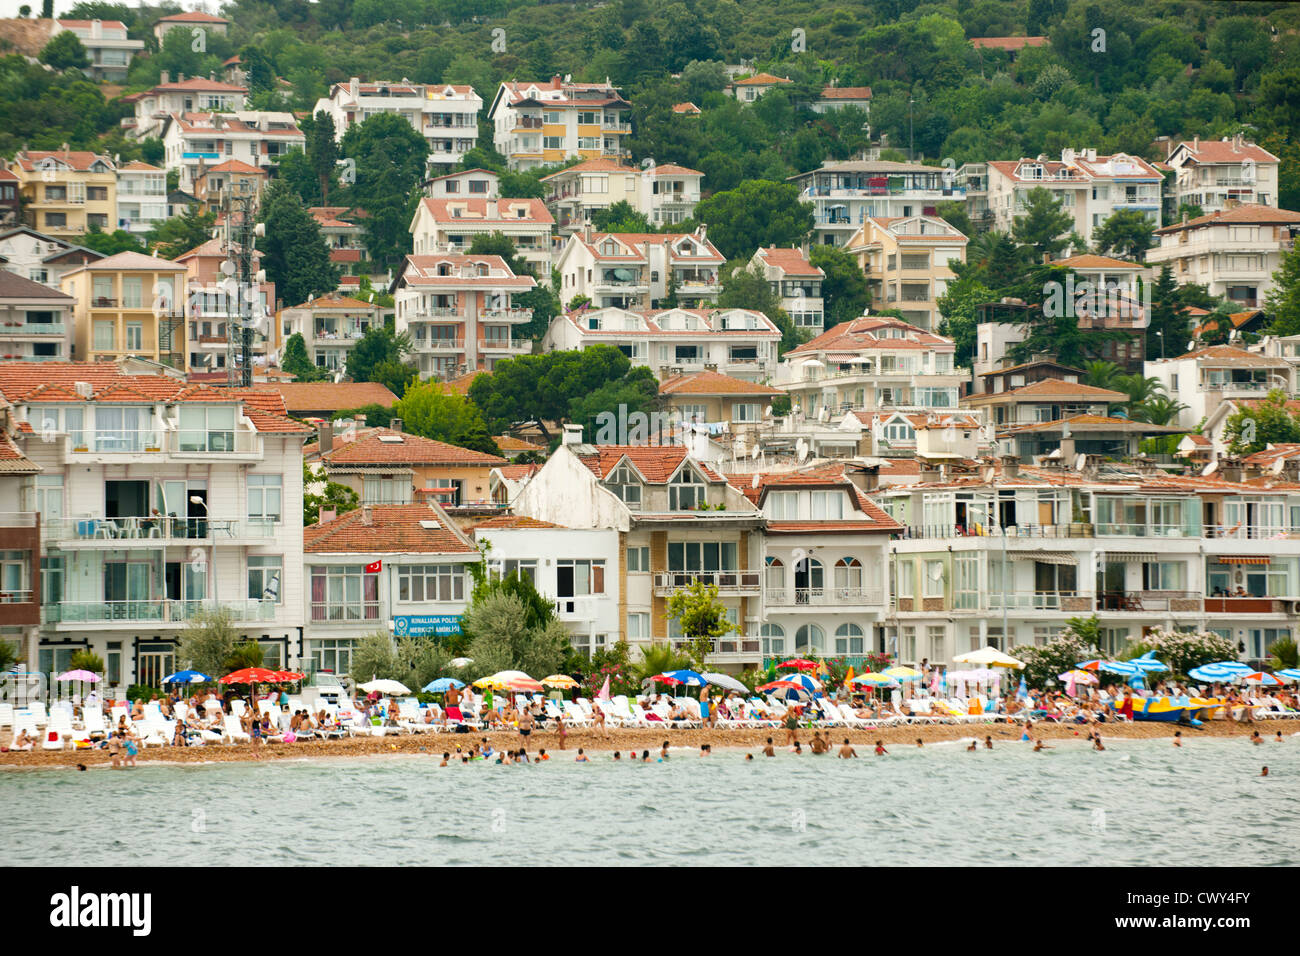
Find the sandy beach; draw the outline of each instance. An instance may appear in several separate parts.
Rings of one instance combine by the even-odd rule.
[[[561,751],[559,737],[554,731],[536,730],[525,740],[512,730],[469,734],[436,733],[378,737],[356,737],[330,741],[265,745],[260,748],[263,760],[380,755],[454,752],[457,745],[465,749],[485,736],[495,749],[515,749],[523,741],[530,755],[545,747],[549,754]],[[779,749],[786,743],[785,729],[609,729],[607,737],[588,728],[569,729],[565,743],[566,752],[574,753],[581,746],[591,753],[633,750],[657,750],[666,739],[670,746],[697,749],[706,742],[715,748],[760,748],[770,735]],[[872,745],[878,739],[889,745],[914,745],[917,738],[927,743],[990,736],[995,743],[1020,743],[1021,727],[1002,723],[903,725],[869,730],[833,728],[823,731],[837,744],[847,736],[855,746]],[[1218,719],[1198,729],[1157,722],[1100,725],[1102,739],[1170,738],[1179,729],[1189,744],[1202,737],[1241,737],[1244,741],[1257,729],[1270,745],[1279,730],[1285,739],[1300,733],[1300,719],[1280,719],[1241,724]],[[137,764],[253,761],[250,744],[197,746],[188,748],[152,747],[139,753]],[[45,767],[110,766],[107,750],[50,751],[0,752],[0,769]],[[1089,728],[1075,724],[1035,723],[1033,734],[1047,740],[1086,738]],[[801,728],[796,737],[806,746],[815,731]]]

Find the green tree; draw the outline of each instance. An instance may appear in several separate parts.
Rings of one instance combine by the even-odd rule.
[[[1216,61],[1233,66],[1239,85],[1268,61],[1273,45],[1269,30],[1261,18],[1238,16],[1219,20],[1209,34],[1207,50]]]
[[[0,673],[10,670],[14,665],[22,660],[20,655],[18,646],[6,640],[7,641],[0,641]]]
[[[304,462],[303,480],[304,484],[303,507],[303,527],[318,523],[321,509],[334,510],[337,516],[356,509],[359,505],[359,497],[356,491],[347,486],[328,479],[323,470],[318,475],[310,462]],[[320,494],[308,490],[309,485],[314,488],[319,487]]]
[[[409,224],[419,197],[418,188],[425,175],[429,145],[423,136],[412,128],[405,118],[393,113],[380,113],[348,128],[342,139],[341,153],[355,163],[355,182],[348,190],[354,202],[368,213],[363,223],[367,237],[367,247],[373,260],[385,264],[395,264],[410,250]]]
[[[391,636],[383,631],[376,631],[361,638],[353,649],[350,675],[357,684],[366,683],[375,679],[401,680],[407,677],[409,669],[400,659]]]
[[[467,654],[473,661],[476,669],[486,674],[509,669],[516,669],[541,678],[553,673],[561,666],[570,643],[568,630],[553,614],[543,623],[530,626],[529,605],[517,594],[494,588],[475,601],[462,617],[462,630],[470,635]]]
[[[500,450],[488,431],[485,424],[480,417],[467,425],[458,433],[454,437],[451,443],[461,447],[492,455],[501,456]]]
[[[363,416],[367,427],[389,427],[393,417],[401,417],[395,414],[395,408],[375,403],[371,403],[354,409],[340,410],[336,411],[333,416],[335,420],[346,419],[354,419],[358,416]],[[411,431],[404,422],[403,429]]]
[[[1269,391],[1265,399],[1250,408],[1243,408],[1229,416],[1225,423],[1223,437],[1228,443],[1229,455],[1244,456],[1264,449],[1271,444],[1295,443],[1300,441],[1300,419],[1288,409],[1289,397],[1281,388]]]
[[[1034,262],[1042,262],[1044,257],[1055,258],[1069,243],[1068,236],[1073,226],[1073,218],[1063,210],[1059,201],[1045,187],[1035,187],[1025,195],[1025,213],[1014,218],[1012,236],[1017,243],[1032,250]]]
[[[319,223],[306,211],[299,198],[282,182],[273,179],[263,194],[261,209],[264,220],[266,234],[259,247],[263,254],[262,262],[269,280],[275,283],[278,292],[286,302],[295,305],[305,302],[311,296],[333,291],[339,286],[339,270],[329,259],[329,251],[321,234]]]
[[[201,212],[196,205],[188,207],[182,215],[167,219],[155,226],[147,235],[147,244],[153,248],[154,255],[162,258],[173,259],[197,247],[211,238],[216,219],[216,212]]]
[[[1282,255],[1279,267],[1273,274],[1273,287],[1267,295],[1265,305],[1272,318],[1270,332],[1275,335],[1286,336],[1300,333],[1300,250],[1293,248]]]
[[[573,399],[592,393],[606,383],[623,379],[631,367],[630,361],[618,348],[603,344],[576,350],[523,356],[499,362],[491,375],[480,375],[469,386],[469,398],[481,411],[493,433],[506,429],[513,422],[536,419],[551,421],[566,421]]]
[[[280,367],[295,376],[296,380],[303,382],[321,381],[330,377],[329,371],[314,364],[308,356],[305,346],[305,341],[301,333],[294,333],[286,341]]]
[[[72,69],[85,70],[90,67],[90,59],[85,48],[75,34],[69,31],[64,31],[55,35],[40,52],[38,59],[56,70]]]
[[[137,236],[120,229],[108,234],[97,227],[92,227],[81,240],[81,245],[107,256],[126,251],[145,253],[144,245]]]
[[[621,200],[608,207],[595,210],[592,214],[592,224],[595,231],[606,233],[649,233],[655,231],[644,214],[637,212],[626,200]]]
[[[1103,222],[1094,235],[1094,244],[1098,253],[1104,255],[1113,252],[1118,255],[1135,259],[1144,263],[1146,251],[1151,247],[1155,225],[1145,214],[1137,210],[1117,210]]]
[[[331,115],[322,110],[317,112],[310,123],[304,122],[303,130],[306,140],[306,155],[317,179],[323,205],[328,205],[331,185],[338,181],[337,159],[339,154],[334,121]]]
[[[1089,362],[1084,366],[1085,374],[1083,382],[1089,386],[1117,391],[1120,391],[1118,381],[1124,374],[1123,369],[1118,364],[1105,360],[1094,360]]]
[[[724,309],[737,308],[761,312],[773,321],[783,335],[778,347],[780,353],[786,353],[809,339],[807,331],[797,329],[788,315],[780,306],[776,296],[767,280],[739,263],[730,263],[722,273],[718,303],[719,307]]]
[[[954,363],[960,367],[969,367],[973,359],[977,338],[978,306],[994,301],[996,297],[992,290],[973,277],[965,276],[948,284],[944,294],[936,301],[943,320],[939,332],[953,338],[955,346]]]
[[[239,641],[231,612],[225,608],[210,609],[202,608],[193,613],[180,633],[176,656],[177,662],[188,669],[194,669],[215,678],[223,675],[236,668],[228,668],[227,663]]]
[[[402,418],[404,430],[423,437],[468,447],[459,440],[464,436],[482,434],[491,436],[485,422],[477,407],[464,396],[448,392],[444,386],[436,382],[426,382],[411,386],[393,408],[393,415]],[[493,444],[493,448],[481,448],[489,454],[500,454]]]
[[[727,619],[727,607],[718,599],[719,587],[714,583],[696,579],[688,588],[675,591],[668,599],[667,614],[670,619],[677,621],[684,640],[684,648],[696,664],[696,670],[703,668],[716,640],[739,629]]]
[[[813,205],[799,200],[799,189],[795,185],[764,180],[745,180],[733,189],[715,193],[697,205],[695,218],[708,226],[708,238],[727,259],[752,256],[759,246],[798,246],[810,235],[814,224]]]
[[[1097,655],[1096,637],[1088,634],[1082,635],[1068,628],[1055,639],[1042,646],[1024,645],[1014,647],[1010,650],[1011,655],[1024,662],[1026,666],[1020,673],[1028,686],[1034,689],[1046,689],[1050,683],[1059,683],[1058,675],[1074,668],[1076,664]],[[1095,616],[1091,619],[1071,618],[1088,629],[1089,623],[1097,621]]]
[[[101,675],[105,674],[105,666],[103,658],[96,653],[87,649],[80,649],[72,653],[69,657],[67,667],[68,671],[82,670]]]
[[[631,673],[637,687],[641,687],[643,683],[658,674],[676,670],[693,669],[699,666],[689,653],[665,642],[651,644],[641,648],[641,658],[632,664]]]
[[[607,412],[617,414],[620,406],[625,406],[629,416],[635,412],[649,413],[658,406],[658,383],[650,369],[644,365],[631,368],[622,378],[609,381],[588,393],[575,396],[571,399],[567,415],[568,421],[583,425],[583,433],[591,442],[598,433],[598,415]]]
[[[1179,288],[1173,277],[1171,265],[1165,263],[1151,288],[1151,319],[1146,338],[1146,357],[1148,361],[1170,355],[1180,354],[1184,344],[1191,336],[1190,324],[1184,306],[1179,300]]]
[[[247,668],[254,668],[263,666],[265,652],[261,644],[255,641],[243,641],[235,645],[225,662],[225,671],[230,672]]]
[[[811,264],[822,269],[825,275],[821,283],[824,312],[824,328],[829,328],[865,314],[870,302],[870,295],[866,277],[854,258],[842,248],[824,244],[812,245],[808,258]]]
[[[411,352],[412,347],[408,333],[395,334],[384,327],[371,327],[352,348],[347,358],[346,375],[355,382],[379,381],[375,374],[380,373],[388,376],[389,380],[384,382],[396,395],[405,391],[405,383],[400,383],[400,392],[393,388],[392,376],[399,375],[391,366],[403,366],[403,357]],[[408,375],[404,381],[409,382]]]

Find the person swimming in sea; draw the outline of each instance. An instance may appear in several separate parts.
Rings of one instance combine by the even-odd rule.
[[[838,753],[838,757],[844,759],[856,758],[858,756],[855,749],[851,746],[849,738],[845,737]]]
[[[888,752],[883,745],[883,741],[877,739],[875,747],[875,755],[887,755]]]
[[[972,739],[966,749],[968,753],[969,752],[977,752],[977,741],[974,739]]]
[[[1178,747],[1182,747],[1182,736],[1181,731],[1176,731],[1173,740],[1173,746]]]
[[[1041,738],[1036,740],[1035,739],[1033,751],[1036,752],[1047,749],[1055,749],[1045,744]]]
[[[775,755],[773,741],[773,737],[768,737],[762,751],[763,755],[767,757],[774,757]]]

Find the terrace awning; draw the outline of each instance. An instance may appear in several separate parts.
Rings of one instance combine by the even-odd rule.
[[[1146,563],[1155,562],[1159,559],[1155,553],[1143,552],[1105,552],[1104,557],[1105,563]]]
[[[1031,560],[1042,563],[1060,565],[1076,566],[1078,562],[1077,554],[1066,552],[1023,552],[1014,556],[1023,560]]]
[[[1244,555],[1233,556],[1231,555],[1218,556],[1214,559],[1223,564],[1252,565],[1270,565],[1270,556]]]

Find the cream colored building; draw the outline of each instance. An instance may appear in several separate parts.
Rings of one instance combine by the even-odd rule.
[[[475,147],[478,135],[477,117],[482,105],[482,99],[471,86],[438,85],[379,80],[364,82],[353,76],[347,83],[337,83],[331,86],[328,96],[317,101],[312,115],[323,111],[331,116],[339,142],[351,126],[377,115],[388,113],[396,115],[407,121],[429,144],[428,164],[431,168],[448,169],[461,161],[464,154]]]
[[[562,162],[573,157],[588,159],[604,157],[617,159],[626,155],[622,139],[631,133],[630,114],[631,106],[608,80],[603,83],[575,83],[556,76],[544,82],[512,80],[501,84],[488,111],[488,118],[494,125],[493,143],[498,152],[506,156],[509,168],[515,170]]]
[[[119,360],[133,355],[184,371],[188,352],[183,299],[186,267],[182,264],[133,252],[123,252],[92,263],[63,276],[61,290],[76,299],[73,340],[75,357],[83,361]]]
[[[565,235],[591,225],[591,217],[597,210],[605,209],[624,201],[653,225],[674,224],[692,217],[700,198],[703,175],[700,171],[672,164],[653,165],[643,168],[625,165],[612,159],[598,158],[585,161],[543,178],[549,189],[545,202],[555,219],[558,234]]]
[[[1175,210],[1185,203],[1198,207],[1207,215],[1236,205],[1251,204],[1277,207],[1279,158],[1254,143],[1247,142],[1239,134],[1231,139],[1202,141],[1198,138],[1180,143],[1171,151],[1167,162],[1176,172],[1174,187]]]
[[[962,233],[942,219],[930,215],[892,218],[868,218],[860,229],[848,240],[847,249],[866,274],[874,309],[898,308],[908,323],[924,330],[938,329],[940,317],[937,302],[955,277],[950,264],[964,262],[967,239]]]
[[[86,151],[71,151],[65,148],[58,151],[19,151],[14,157],[13,170],[19,178],[19,188],[29,225],[53,238],[79,240],[95,225],[109,233],[117,227],[117,171],[111,157]]]

